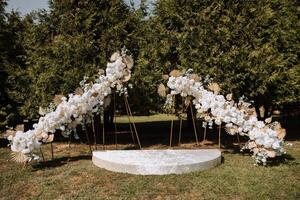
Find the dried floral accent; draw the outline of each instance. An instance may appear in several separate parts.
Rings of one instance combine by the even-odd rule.
[[[61,95],[55,95],[55,96],[53,100],[54,105],[58,106],[62,101],[62,98],[65,96]]]
[[[127,55],[123,58],[125,65],[126,63],[126,67],[129,69],[133,69],[132,68],[134,64],[134,63],[133,59],[131,55]]]
[[[159,96],[164,97],[166,97],[166,89],[165,85],[161,83],[162,84],[159,84],[157,91],[159,95]]]
[[[11,155],[12,159],[11,157],[11,160],[19,163],[25,163],[29,161],[29,157],[26,155],[20,152],[12,152]]]
[[[169,79],[169,75],[162,75],[162,79],[164,80],[168,80]]]
[[[46,114],[46,110],[40,106],[38,112],[39,115],[44,116]]]
[[[182,71],[181,73],[180,71],[175,69],[176,70],[172,70],[169,75],[174,77],[178,77],[182,75]]]
[[[53,142],[54,140],[54,134],[49,134],[47,139],[46,142],[47,143]]]
[[[214,81],[213,83],[211,83],[208,85],[208,89],[212,91],[216,94],[220,94],[219,93],[221,90],[220,86],[216,83]]]
[[[229,94],[227,94],[226,97],[227,100],[230,101],[232,100],[233,94],[231,93]]]
[[[120,51],[116,51],[118,52],[114,52],[110,58],[111,63],[112,62],[115,62],[120,56]]]
[[[199,76],[196,74],[192,74],[191,73],[190,78],[196,81],[200,81],[201,80],[200,76]]]
[[[80,95],[81,96],[84,92],[82,88],[81,87],[78,87],[75,89],[75,93],[76,95]]]

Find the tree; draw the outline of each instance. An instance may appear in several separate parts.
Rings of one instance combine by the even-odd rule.
[[[298,55],[299,49],[299,35],[297,31],[299,27],[299,22],[297,18],[297,3],[289,0],[280,1],[189,1],[159,0],[156,5],[154,21],[161,29],[157,37],[161,38],[159,42],[164,48],[158,48],[152,56],[156,66],[163,66],[167,63],[173,67],[180,69],[192,68],[203,77],[209,75],[222,86],[224,93],[233,93],[236,100],[243,95],[254,102],[256,109],[262,106],[266,109],[263,115],[259,113],[259,118],[265,118],[271,115],[272,110],[288,103],[300,104],[299,91],[300,83]]]

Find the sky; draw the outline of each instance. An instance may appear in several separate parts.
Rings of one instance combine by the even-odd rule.
[[[8,6],[6,7],[6,11],[9,12],[13,9],[18,11],[22,14],[20,15],[25,15],[34,10],[39,9],[48,9],[48,0],[8,0]],[[139,5],[140,1],[141,0],[134,0],[135,5]],[[128,3],[131,1],[129,0],[125,0],[126,3]],[[155,1],[153,0],[148,0],[148,2]]]

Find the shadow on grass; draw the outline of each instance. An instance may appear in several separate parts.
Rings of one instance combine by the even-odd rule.
[[[68,162],[72,162],[80,160],[90,160],[92,159],[91,155],[78,155],[80,156],[68,157],[63,157],[57,158],[53,160],[49,160],[40,162],[37,163],[32,165],[33,171],[35,171],[48,168],[53,168],[62,166],[68,163]]]
[[[276,158],[269,159],[268,163],[268,167],[270,167],[284,165],[292,166],[299,165],[299,161],[298,163],[295,158],[289,154],[283,154],[282,156],[274,157]]]

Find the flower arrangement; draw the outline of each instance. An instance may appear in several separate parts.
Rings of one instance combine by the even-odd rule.
[[[53,134],[56,130],[60,130],[67,135],[71,133],[71,131],[75,129],[77,125],[85,122],[92,113],[98,112],[106,105],[109,100],[109,95],[114,91],[126,93],[126,82],[130,79],[131,73],[131,69],[133,66],[133,61],[132,56],[126,55],[126,51],[124,48],[121,53],[117,52],[112,55],[106,69],[106,76],[101,71],[96,78],[94,83],[86,83],[87,78],[80,82],[81,88],[76,89],[75,94],[69,94],[68,97],[58,96],[55,99],[55,106],[51,103],[48,109],[40,109],[39,113],[43,115],[39,119],[38,123],[33,125],[33,129],[26,132],[18,131],[16,132],[15,136],[9,136],[8,139],[10,141],[11,149],[14,153],[17,162],[18,161],[27,162],[33,159],[38,159],[38,156],[34,154],[34,150],[39,149],[42,143],[45,143],[53,140]]]
[[[221,88],[215,83],[211,83],[208,85],[208,89],[205,89],[200,79],[196,74],[192,74],[190,69],[185,73],[179,73],[176,69],[176,73],[172,71],[168,79],[167,85],[170,90],[169,94],[166,95],[166,103],[167,107],[172,107],[174,96],[179,95],[185,99],[192,99],[192,102],[201,118],[204,118],[203,127],[209,126],[211,129],[213,124],[219,125],[224,124],[227,133],[232,135],[239,134],[243,136],[248,136],[249,140],[241,150],[248,149],[253,152],[257,164],[267,164],[267,157],[273,157],[281,155],[283,152],[283,140],[285,135],[285,131],[278,122],[271,123],[272,119],[266,119],[265,122],[258,120],[255,111],[250,106],[250,104],[241,99],[236,104],[232,99],[232,93],[225,96],[219,94]],[[160,91],[163,91],[163,86],[160,84]]]

